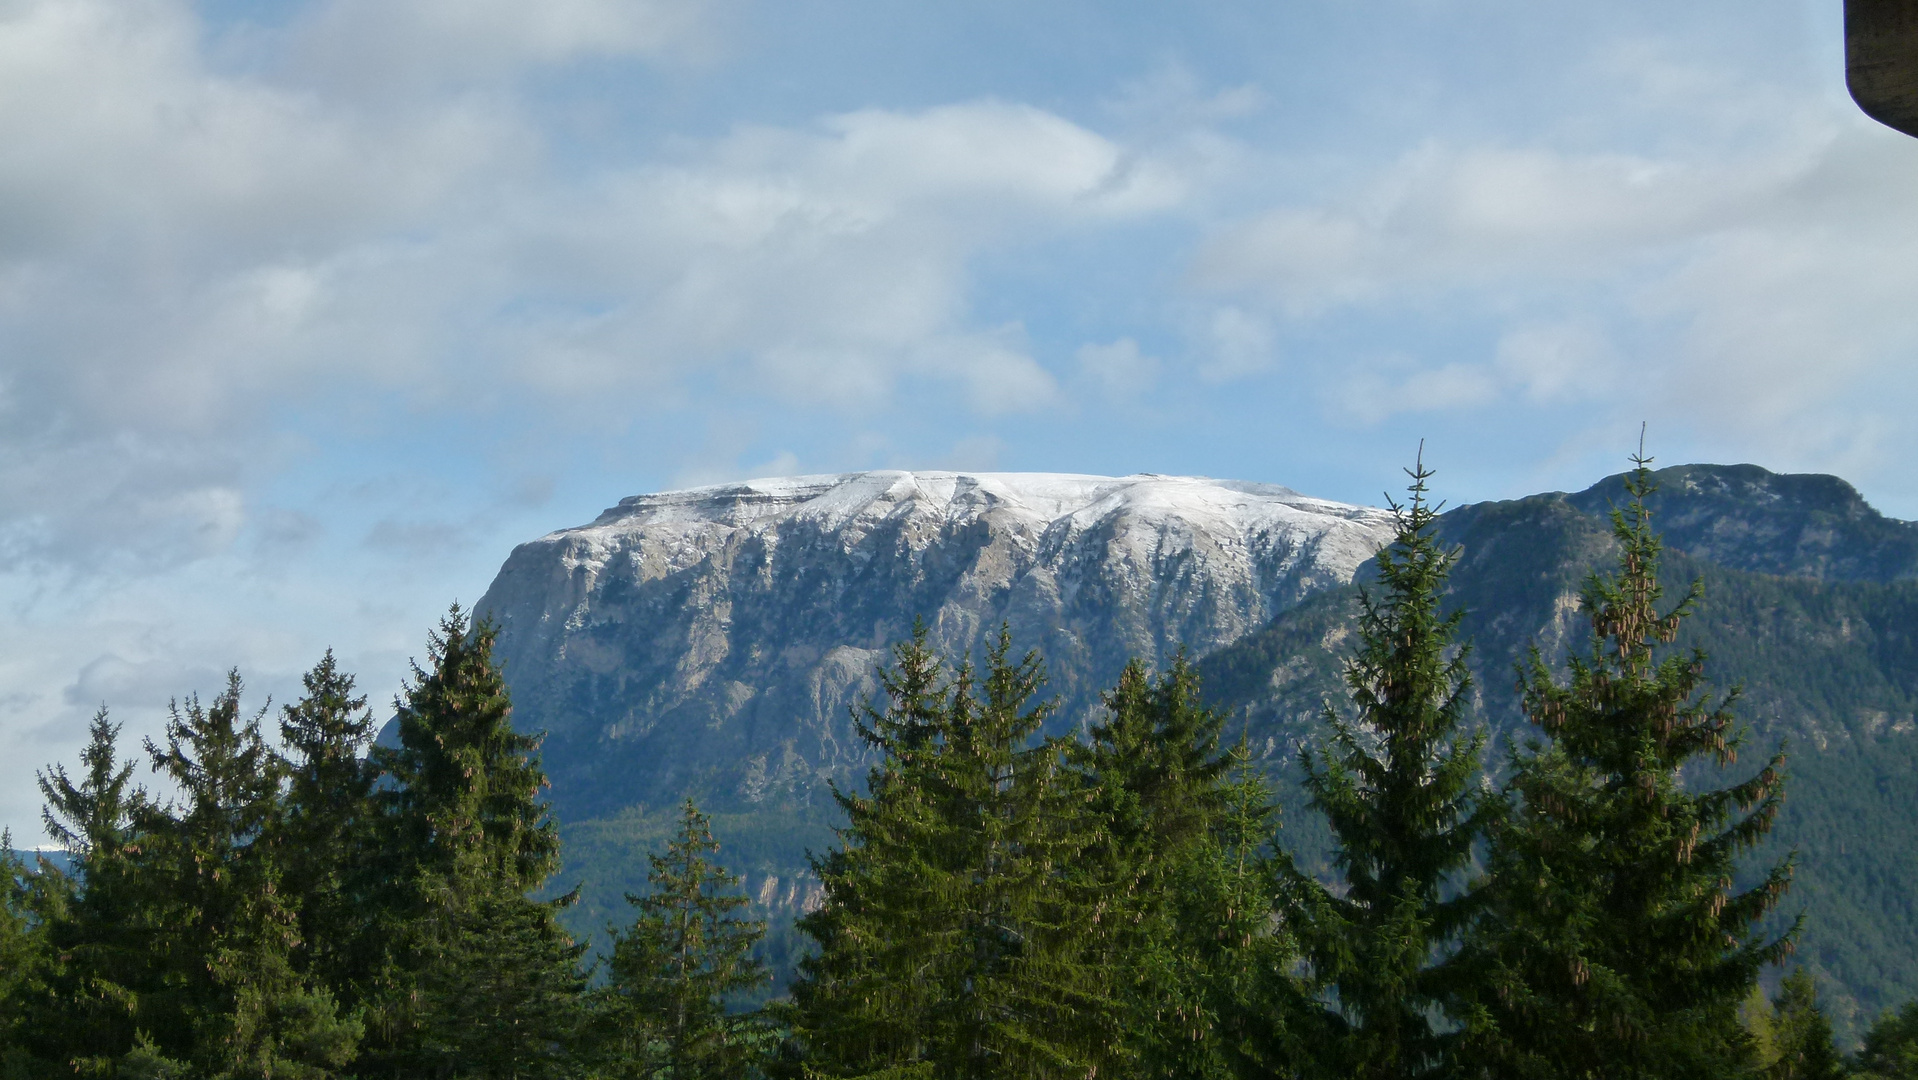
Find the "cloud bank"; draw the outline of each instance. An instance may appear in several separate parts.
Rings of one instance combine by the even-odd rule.
[[[1505,1],[1461,7],[1225,4],[1161,25],[1126,12],[821,5],[802,14],[757,0],[314,0],[275,8],[169,0],[0,0],[0,498],[0,792],[0,820],[31,826],[31,765],[68,755],[102,700],[140,725],[232,664],[277,693],[331,644],[383,700],[446,600],[474,598],[510,546],[651,485],[883,465],[1196,472],[1278,481],[1332,497],[1369,498],[1422,436],[1470,498],[1590,482],[1648,419],[1661,454],[1840,472],[1894,511],[1914,516],[1918,347],[1918,145],[1860,118],[1842,96],[1832,31],[1808,44],[1798,5],[1613,5],[1602,18]]]

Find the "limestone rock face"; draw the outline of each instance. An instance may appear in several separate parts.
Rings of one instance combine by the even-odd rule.
[[[1062,726],[1084,722],[1128,655],[1162,664],[1182,646],[1196,658],[1235,641],[1316,591],[1348,582],[1392,532],[1389,512],[1311,498],[1278,486],[1184,477],[871,472],[765,480],[627,498],[586,526],[557,532],[516,548],[475,610],[494,619],[521,729],[549,731],[545,760],[563,807],[573,819],[632,804],[658,805],[692,792],[706,805],[748,807],[820,801],[823,780],[861,775],[867,758],[847,715],[876,688],[875,670],[921,618],[941,651],[977,655],[1003,622],[1020,650],[1038,647],[1046,657]]]

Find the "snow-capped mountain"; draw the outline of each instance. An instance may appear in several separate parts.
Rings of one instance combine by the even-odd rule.
[[[1314,592],[1347,581],[1391,534],[1390,513],[1308,497],[1278,486],[1185,477],[889,471],[762,480],[627,498],[586,526],[557,532],[516,548],[475,610],[495,620],[521,728],[549,731],[545,760],[570,816],[695,794],[712,806],[808,801],[824,778],[853,775],[865,760],[846,713],[875,688],[874,672],[920,617],[947,654],[979,653],[986,636],[1009,624],[1017,647],[1043,651],[1064,724],[1085,720],[1128,656],[1162,663],[1181,647],[1198,657],[1238,639]]]

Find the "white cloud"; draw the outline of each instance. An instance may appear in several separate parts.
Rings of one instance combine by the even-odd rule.
[[[1155,357],[1142,353],[1136,341],[1126,336],[1107,344],[1088,344],[1081,346],[1076,355],[1082,377],[1093,384],[1106,398],[1114,400],[1130,400],[1148,392],[1157,380],[1160,363]]]
[[[514,132],[483,112],[459,101],[396,122],[358,114],[252,76],[219,73],[207,61],[202,25],[185,3],[21,0],[0,15],[0,208],[0,220],[23,225],[0,232],[0,345],[4,350],[0,485],[9,497],[0,524],[10,555],[86,563],[115,547],[140,566],[207,554],[236,535],[246,471],[273,458],[273,438],[256,420],[265,399],[323,371],[331,378],[393,373],[380,351],[342,347],[339,296],[349,293],[372,241],[426,221],[481,165],[496,166],[516,152]]]
[[[906,114],[871,110],[827,118],[808,130],[749,128],[688,152],[681,163],[620,172],[523,211],[496,240],[503,249],[492,264],[508,266],[519,283],[556,279],[583,302],[541,314],[524,326],[523,377],[557,392],[670,378],[677,370],[725,368],[741,356],[756,382],[802,401],[868,408],[886,399],[902,375],[951,379],[965,387],[974,406],[989,413],[1042,405],[1053,394],[1053,378],[999,332],[968,325],[968,265],[979,253],[1063,230],[1165,209],[1182,195],[1177,178],[1148,163],[1133,162],[1110,140],[1039,110],[984,101]]]
[[[1621,364],[1603,330],[1589,321],[1531,322],[1513,327],[1499,339],[1489,361],[1451,361],[1428,367],[1408,356],[1394,355],[1353,363],[1327,389],[1328,402],[1337,414],[1363,424],[1376,424],[1396,416],[1474,409],[1502,402],[1508,407],[1621,397]]]
[[[919,370],[960,382],[974,411],[987,415],[1037,411],[1053,404],[1058,389],[1056,379],[1020,348],[1015,331],[996,334],[973,334],[940,339],[919,350]]]
[[[1516,398],[1535,404],[1623,405],[1775,452],[1767,460],[1786,468],[1833,468],[1862,460],[1856,443],[1886,429],[1891,387],[1907,395],[1918,329],[1904,313],[1918,289],[1918,211],[1907,178],[1918,173],[1918,145],[1851,115],[1799,109],[1762,140],[1742,131],[1732,144],[1692,146],[1657,155],[1429,143],[1405,155],[1347,194],[1280,207],[1218,229],[1194,259],[1194,282],[1292,330],[1370,318],[1428,323],[1434,312],[1491,326],[1491,357],[1453,359],[1409,372],[1362,364],[1324,373],[1335,409],[1374,420],[1410,409],[1471,409]]]
[[[1690,162],[1605,153],[1575,155],[1533,148],[1457,147],[1432,142],[1404,156],[1361,189],[1318,205],[1280,208],[1222,230],[1202,249],[1194,268],[1200,283],[1214,287],[1258,290],[1294,315],[1316,315],[1342,305],[1384,300],[1410,289],[1462,290],[1487,285],[1518,275],[1574,282],[1614,271],[1620,262],[1766,212],[1764,202],[1809,165],[1805,149],[1793,147],[1771,160]]]
[[[104,548],[138,549],[143,566],[201,556],[232,540],[248,511],[239,491],[278,466],[272,415],[312,392],[350,399],[386,393],[428,409],[514,403],[555,413],[630,413],[694,377],[828,409],[873,409],[914,379],[954,385],[966,407],[987,416],[1046,405],[1058,389],[1016,330],[975,324],[969,312],[971,264],[980,254],[1070,230],[1162,212],[1187,194],[1178,171],[1045,110],[989,100],[911,111],[860,109],[796,127],[749,126],[654,157],[605,162],[561,180],[544,151],[540,116],[516,81],[525,68],[599,57],[671,58],[714,45],[715,8],[704,3],[567,0],[532,6],[492,3],[324,1],[282,30],[216,42],[184,1],[19,0],[0,21],[0,219],[19,224],[0,234],[0,410],[6,410],[0,552],[46,560],[91,560]]]
[[[1507,331],[1497,342],[1492,368],[1501,382],[1517,387],[1532,402],[1549,403],[1608,395],[1618,389],[1619,360],[1603,329],[1590,320],[1520,324]]]

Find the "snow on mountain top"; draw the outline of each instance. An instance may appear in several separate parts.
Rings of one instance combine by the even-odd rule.
[[[898,512],[929,513],[952,520],[965,520],[991,511],[1045,524],[1066,519],[1081,528],[1116,514],[1148,520],[1179,519],[1236,531],[1270,522],[1333,518],[1374,526],[1390,519],[1387,511],[1310,497],[1278,485],[1152,474],[1119,477],[1050,473],[977,473],[938,471],[873,471],[856,473],[770,478],[628,497],[585,529],[619,532],[661,526],[697,527],[703,524],[740,527],[772,519],[802,517],[835,528],[857,519],[889,517]]]
[[[530,559],[535,550],[555,552],[569,573],[580,572],[591,582],[615,558],[649,579],[697,567],[742,536],[756,536],[781,549],[793,535],[830,535],[839,551],[850,556],[876,535],[897,535],[916,551],[953,531],[983,524],[1025,560],[1081,559],[1063,551],[1085,537],[1124,575],[1142,582],[1173,561],[1191,556],[1190,572],[1232,579],[1285,580],[1309,565],[1311,574],[1345,581],[1392,536],[1394,521],[1390,511],[1314,498],[1278,485],[1152,474],[1112,477],[1073,474],[875,471],[857,473],[771,478],[629,497],[583,527],[559,530],[520,548]]]

